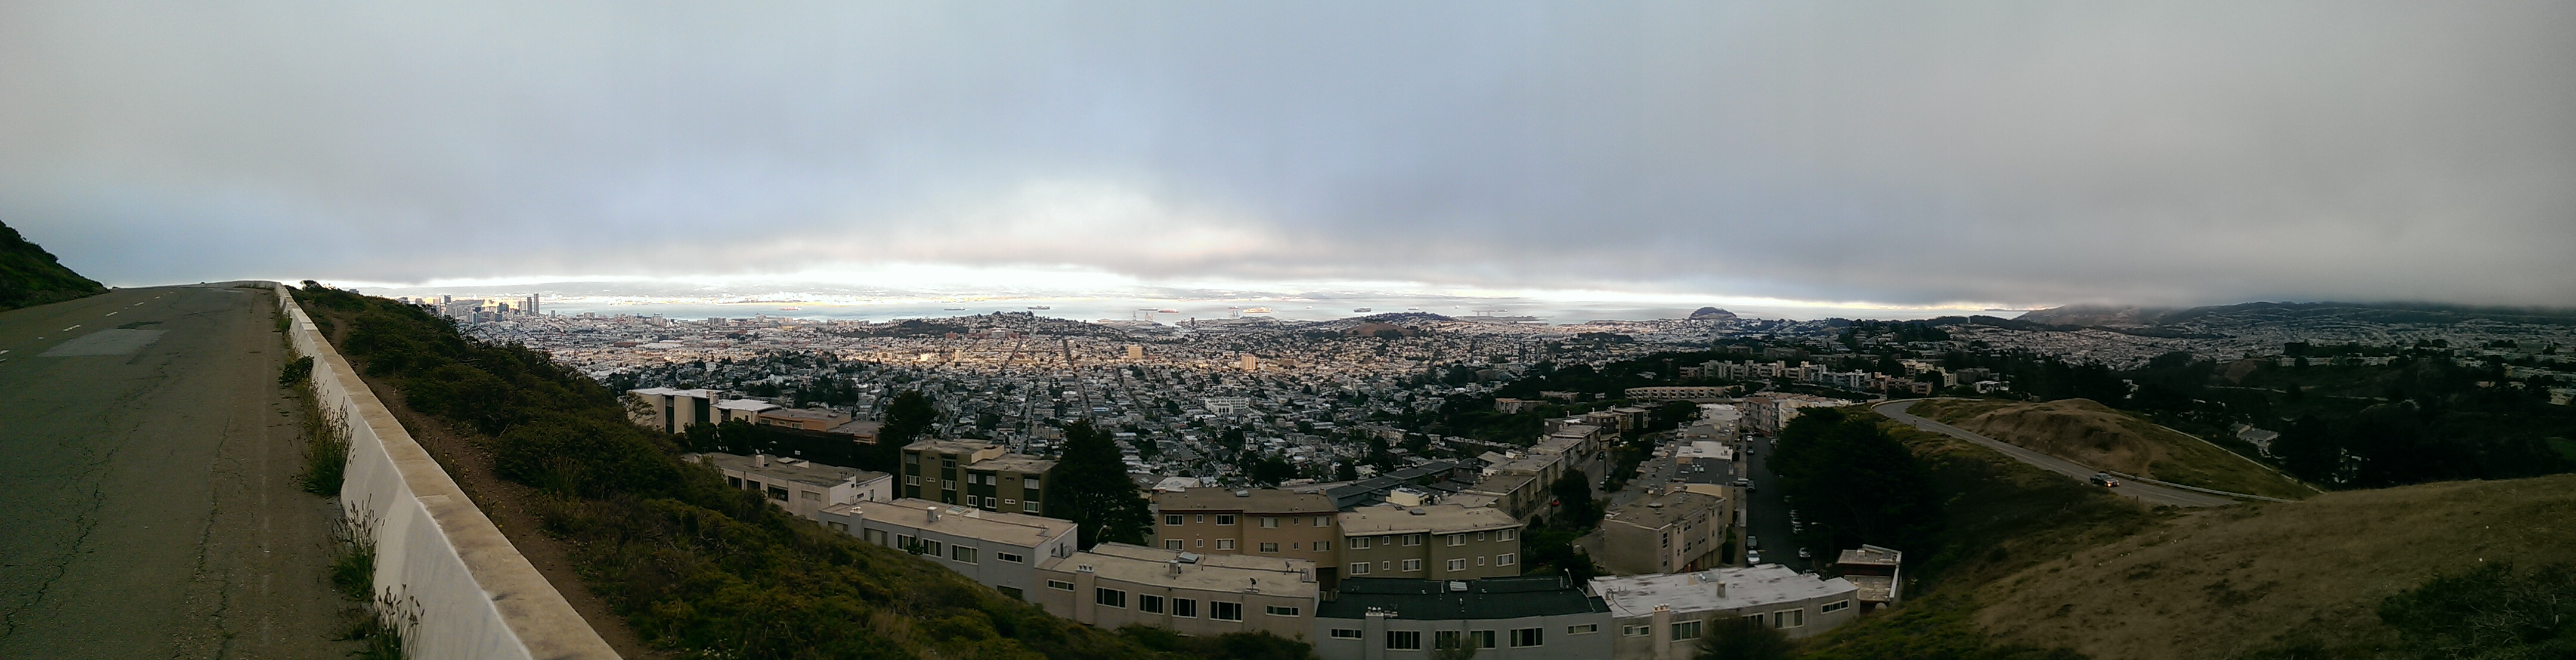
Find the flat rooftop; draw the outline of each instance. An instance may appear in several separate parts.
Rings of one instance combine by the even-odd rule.
[[[1338,584],[1335,600],[1318,605],[1318,618],[1362,619],[1371,608],[1393,613],[1398,618],[1424,620],[1493,619],[1608,612],[1604,600],[1587,595],[1578,584],[1561,575],[1486,578],[1460,581],[1370,578],[1346,578]]]
[[[1623,504],[1606,513],[1603,519],[1653,529],[1668,526],[1693,518],[1704,519],[1712,515],[1712,511],[1721,508],[1725,501],[1720,497],[1677,489]]]
[[[1858,587],[1843,578],[1820,579],[1813,574],[1802,574],[1776,563],[1750,567],[1726,568],[1688,573],[1616,577],[1597,577],[1590,581],[1591,590],[1608,604],[1615,618],[1649,617],[1657,605],[1669,605],[1676,615],[1738,610],[1817,598],[1855,595]]]
[[[1304,493],[1278,489],[1253,489],[1189,488],[1184,490],[1156,493],[1153,497],[1155,507],[1162,512],[1215,511],[1239,511],[1257,513],[1321,514],[1338,511],[1330,497],[1316,493]]]
[[[933,439],[916,441],[902,448],[907,451],[921,451],[948,454],[968,454],[999,447],[999,445],[984,441]]]
[[[1338,522],[1344,535],[1367,535],[1409,533],[1449,533],[1521,527],[1521,523],[1509,514],[1497,509],[1486,507],[1468,507],[1456,504],[1437,504],[1426,506],[1408,507],[1397,505],[1383,505],[1360,507],[1338,515]]]
[[[1314,577],[1315,564],[1310,560],[1246,555],[1205,555],[1109,542],[1069,557],[1048,559],[1038,567],[1044,570],[1072,573],[1087,565],[1098,578],[1208,591],[1249,593],[1312,598],[1319,593]]]
[[[968,470],[1003,472],[1043,473],[1053,468],[1057,461],[1023,455],[1007,453],[1001,456],[978,461],[966,466]]]
[[[759,457],[717,453],[705,453],[692,455],[700,462],[716,466],[721,469],[742,472],[768,478],[824,487],[835,486],[855,477],[857,483],[863,484],[891,476],[884,473],[814,463],[798,459],[769,456],[767,466],[759,465]]]
[[[904,498],[888,502],[868,501],[828,506],[823,511],[844,515],[855,515],[865,520],[932,531],[953,536],[1034,548],[1074,530],[1077,525],[1071,521],[1023,514],[989,511],[915,498]],[[937,521],[929,520],[930,509],[938,510]]]

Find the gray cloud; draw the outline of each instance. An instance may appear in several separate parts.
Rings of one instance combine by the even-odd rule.
[[[1204,3],[691,5],[470,3],[20,4],[0,5],[0,216],[93,275],[124,284],[269,275],[387,281],[522,275],[722,275],[894,263],[1091,268],[1159,280],[1402,280],[1501,287],[1588,288],[1904,303],[2227,302],[2264,297],[2576,305],[2576,52],[2576,6],[2559,3],[1441,3],[1268,6]]]

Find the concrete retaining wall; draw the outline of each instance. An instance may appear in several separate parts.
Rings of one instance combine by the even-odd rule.
[[[404,631],[408,657],[417,660],[474,659],[613,659],[619,657],[538,571],[526,560],[358,378],[350,364],[329,345],[282,285],[276,289],[281,309],[291,317],[289,336],[297,355],[313,357],[312,384],[320,409],[350,437],[349,464],[340,496],[346,515],[367,524],[377,546],[375,585]]]

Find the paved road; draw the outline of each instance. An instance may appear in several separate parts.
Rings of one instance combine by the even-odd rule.
[[[214,285],[120,290],[73,301],[0,313],[0,658],[339,658],[351,647],[335,640],[345,605],[322,581],[330,556],[327,501],[298,491],[292,477],[301,469],[297,409],[276,382],[284,352],[275,329],[273,296],[263,291]]]
[[[2098,470],[2045,454],[1904,412],[1917,400],[1899,400],[1876,405],[1872,408],[1880,414],[1925,430],[1935,431],[1992,448],[2008,456],[2037,467],[2081,480],[2086,479]],[[2114,492],[2151,504],[2196,507],[2224,506],[2238,503],[2234,499],[2125,480]]]

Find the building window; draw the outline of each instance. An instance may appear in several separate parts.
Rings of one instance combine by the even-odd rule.
[[[1594,634],[1598,632],[1599,628],[1597,624],[1581,624],[1567,626],[1566,634],[1571,635],[1577,635]]]
[[[1447,570],[1453,572],[1465,570],[1467,567],[1466,560],[1462,558],[1454,558],[1447,561]]]
[[[1328,635],[1334,639],[1361,639],[1363,635],[1363,631],[1359,629],[1347,629],[1335,628],[1329,630]]]
[[[1313,517],[1313,526],[1322,527],[1330,526],[1331,520],[1330,516],[1319,515]]]
[[[1198,601],[1194,599],[1173,598],[1171,602],[1171,616],[1182,618],[1197,618]]]
[[[820,498],[819,493],[812,491],[800,491],[799,494],[800,499],[809,500],[819,500]]]
[[[1274,516],[1264,516],[1260,518],[1260,526],[1264,528],[1278,528],[1279,518]]]
[[[1184,524],[1184,516],[1176,514],[1164,515],[1166,525],[1173,526],[1178,526]]]
[[[1402,546],[1418,546],[1422,544],[1423,539],[1421,534],[1407,534],[1402,537]]]
[[[1651,629],[1649,625],[1626,625],[1621,628],[1623,636],[1637,637],[1650,635]]]
[[[1104,588],[1095,588],[1095,603],[1101,606],[1122,608],[1126,607],[1126,591]]]
[[[1534,647],[1543,645],[1543,629],[1536,627],[1528,628],[1514,629],[1510,631],[1510,646],[1514,648]]]
[[[956,490],[956,481],[952,479],[943,479],[941,482],[943,490]]]
[[[1319,552],[1331,551],[1331,546],[1329,541],[1319,541],[1313,543],[1313,550]]]
[[[1070,582],[1055,580],[1046,580],[1046,586],[1051,589],[1070,591],[1074,590],[1075,585]]]
[[[1209,616],[1210,620],[1231,621],[1242,621],[1242,604],[1237,602],[1211,601],[1209,605]]]
[[[908,453],[904,455],[904,463],[916,465],[919,464],[919,454]]]
[[[784,501],[788,499],[789,492],[784,488],[774,487],[766,488],[766,493],[770,499]]]
[[[1363,537],[1350,537],[1347,541],[1347,547],[1352,550],[1364,550],[1370,548],[1370,539]]]
[[[1165,549],[1178,551],[1184,549],[1184,540],[1173,539],[1165,541]]]
[[[1440,630],[1434,632],[1434,648],[1443,651],[1459,649],[1462,645],[1460,631],[1450,630]]]
[[[1515,539],[1515,530],[1507,529],[1496,532],[1496,540],[1501,541],[1510,541]]]
[[[1503,553],[1495,556],[1495,564],[1498,566],[1505,566],[1514,565],[1516,561],[1516,553]]]
[[[1005,506],[1009,506],[1018,504],[1018,500],[1009,498],[1005,498],[1001,501]]]
[[[1042,490],[1038,475],[1029,475],[1024,478],[1023,484],[1023,488],[1029,490]]]
[[[1203,523],[1206,522],[1206,514],[1196,514],[1194,518],[1193,522]]]
[[[1446,544],[1453,547],[1458,546],[1463,546],[1467,541],[1466,534],[1453,534],[1447,535]]]
[[[1275,542],[1265,542],[1258,544],[1259,551],[1265,553],[1275,553],[1279,551],[1279,545]]]
[[[1422,648],[1420,631],[1387,631],[1386,648],[1390,650],[1418,650]]]
[[[963,563],[974,564],[978,563],[978,549],[973,547],[951,546],[951,559]]]
[[[1265,607],[1266,614],[1273,616],[1282,616],[1293,617],[1300,616],[1302,608],[1271,605]]]
[[[1218,539],[1216,549],[1221,550],[1231,550],[1235,549],[1235,540],[1231,539]]]
[[[1485,541],[1487,538],[1488,532],[1475,532],[1475,541]]]
[[[1025,557],[1019,554],[1003,552],[997,552],[996,555],[999,560],[1012,563],[1025,563]]]
[[[1846,600],[1824,604],[1817,609],[1821,613],[1829,613],[1847,609],[1850,605],[1852,601]]]
[[[1226,514],[1217,514],[1215,524],[1220,525],[1231,525],[1235,524],[1236,515]]]
[[[966,504],[970,506],[982,507],[981,496],[970,494],[965,496]]]
[[[1804,623],[1804,608],[1779,611],[1774,612],[1772,616],[1772,625],[1777,628],[1789,628],[1802,627]]]
[[[909,486],[918,486],[920,481],[919,477],[915,475],[908,475],[904,477],[904,485]]]
[[[1402,570],[1406,572],[1419,572],[1422,568],[1422,559],[1404,559],[1402,565]]]
[[[1695,639],[1701,637],[1702,627],[1702,622],[1698,621],[1674,622],[1670,627],[1671,635],[1669,640],[1676,641]]]
[[[1159,614],[1164,612],[1165,600],[1163,596],[1139,594],[1137,598],[1137,605],[1136,609],[1140,612]]]
[[[886,545],[886,534],[884,530],[878,529],[864,529],[862,534],[864,541],[881,545]]]
[[[1022,505],[1023,511],[1029,513],[1037,513],[1041,511],[1040,504],[1038,500],[1025,500]]]
[[[1349,564],[1349,575],[1366,575],[1370,573],[1371,566],[1369,562],[1358,562]]]

